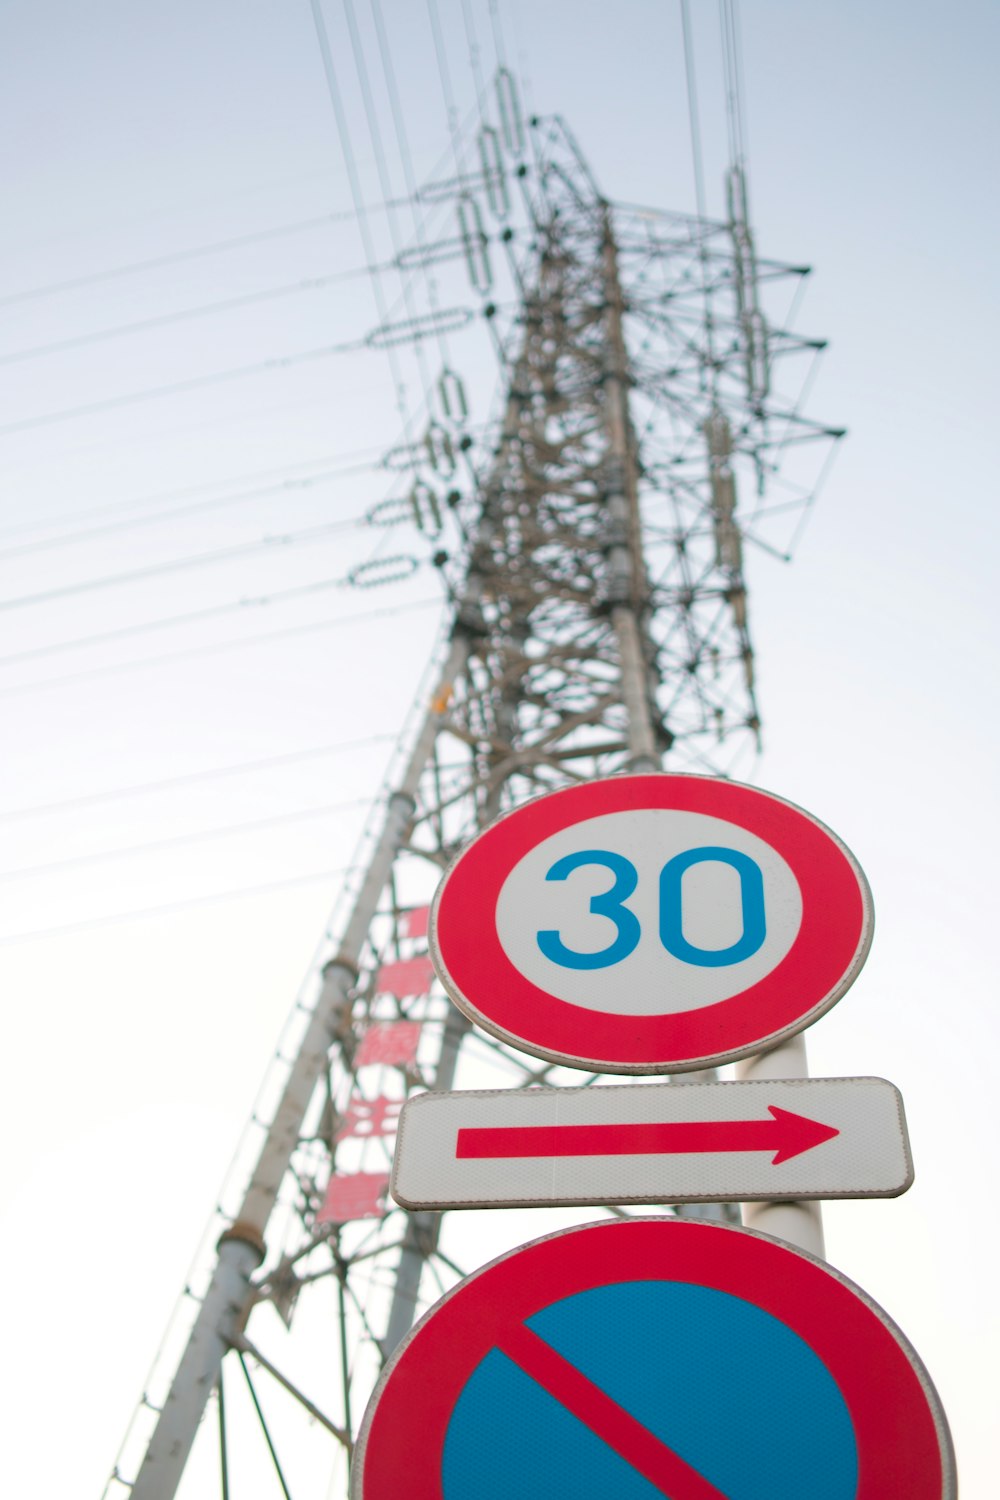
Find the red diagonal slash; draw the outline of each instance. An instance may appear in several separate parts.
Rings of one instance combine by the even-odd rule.
[[[540,1337],[521,1323],[507,1330],[498,1346],[520,1369],[670,1500],[727,1500],[726,1496]]]
[[[456,1158],[469,1159],[668,1154],[775,1151],[772,1164],[780,1164],[840,1134],[838,1129],[772,1105],[768,1107],[772,1118],[763,1120],[477,1128],[462,1128],[457,1133]]]

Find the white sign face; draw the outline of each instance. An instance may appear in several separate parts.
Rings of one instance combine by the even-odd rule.
[[[391,1184],[392,1197],[407,1209],[745,1201],[815,1198],[896,1197],[912,1185],[913,1171],[901,1095],[892,1084],[877,1077],[685,1084],[679,1083],[580,1088],[476,1091],[417,1095],[405,1104],[401,1117]]]
[[[496,909],[496,927],[501,946],[515,968],[538,987],[565,1001],[597,1012],[649,1016],[701,1009],[745,991],[768,975],[788,955],[802,924],[802,899],[798,882],[783,857],[760,838],[734,823],[700,813],[668,809],[617,812],[579,822],[542,841],[518,862],[502,886]],[[635,946],[614,962],[614,985],[609,984],[608,966],[583,966],[620,940],[618,901],[600,903],[629,865],[636,875],[627,906],[637,922]],[[670,951],[661,938],[673,905],[678,913]],[[562,866],[569,873],[555,880],[548,873]],[[662,872],[676,870],[681,861],[687,867],[664,880]],[[551,938],[543,950],[538,937],[548,932]],[[704,857],[688,863],[693,849]],[[692,951],[702,962],[690,962]]]
[[[449,996],[472,1020],[508,1044],[556,1062],[597,1072],[667,1073],[707,1067],[768,1049],[815,1020],[845,992],[863,965],[874,922],[867,882],[852,855],[834,834],[810,814],[766,792],[715,778],[651,773],[589,782],[542,796],[499,818],[466,848],[445,875],[430,910],[429,941],[433,963]]]

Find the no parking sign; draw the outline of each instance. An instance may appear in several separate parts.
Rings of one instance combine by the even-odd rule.
[[[522,805],[487,828],[456,860],[440,886],[431,911],[430,944],[437,971],[454,1002],[484,1029],[524,1051],[587,1070],[633,1073],[672,1072],[724,1063],[771,1046],[816,1020],[845,992],[861,968],[871,942],[873,919],[870,892],[861,868],[844,844],[816,818],[771,793],[716,778],[664,774],[618,777],[560,790]]]
[[[467,1279],[427,1314],[388,1364],[368,1408],[356,1451],[351,1500],[547,1500],[568,1495],[577,1500],[815,1500],[952,1500],[956,1493],[953,1457],[944,1415],[925,1369],[885,1313],[852,1283],[811,1257],[750,1231],[691,1221],[639,1219],[572,1228],[513,1251]]]

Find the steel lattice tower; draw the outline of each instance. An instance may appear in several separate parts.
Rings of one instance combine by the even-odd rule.
[[[521,190],[505,245],[514,306],[486,308],[504,370],[503,413],[479,449],[463,433],[455,376],[443,372],[445,425],[432,422],[418,496],[451,527],[450,558],[439,554],[454,604],[432,683],[401,743],[395,774],[313,975],[293,1010],[215,1224],[219,1244],[187,1289],[178,1326],[152,1379],[107,1493],[162,1500],[176,1492],[207,1407],[218,1408],[225,1476],[226,1391],[240,1362],[281,1477],[306,1466],[314,1495],[344,1495],[352,1440],[379,1368],[422,1308],[494,1250],[490,1215],[411,1214],[381,1201],[398,1104],[411,1089],[475,1083],[581,1083],[581,1077],[515,1053],[471,1029],[431,980],[422,916],[442,870],[473,833],[506,808],[559,785],[631,769],[729,770],[733,752],[759,735],[744,567],[746,541],[777,547],[766,529],[771,512],[798,514],[813,494],[795,463],[839,434],[803,417],[795,400],[778,393],[781,361],[820,347],[781,328],[766,309],[767,294],[804,271],[757,259],[747,221],[743,172],[731,171],[728,222],[616,206],[600,194],[562,122],[532,121],[531,146],[507,119],[508,167],[501,161],[498,132],[483,132],[482,173],[456,184],[462,252],[473,263],[488,252],[476,202]],[[441,452],[468,454],[477,482],[447,510],[439,480]],[[280,1452],[292,1411],[306,1416],[309,1433]],[[769,485],[781,459],[791,460],[786,488],[771,502]],[[536,1213],[522,1239],[547,1227]]]

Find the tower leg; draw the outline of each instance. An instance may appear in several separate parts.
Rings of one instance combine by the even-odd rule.
[[[218,1380],[223,1357],[230,1345],[245,1311],[252,1274],[263,1258],[263,1243],[250,1233],[243,1239],[237,1225],[220,1240],[216,1267],[155,1430],[132,1489],[133,1500],[156,1500],[163,1495],[173,1495],[179,1482],[209,1397]]]

